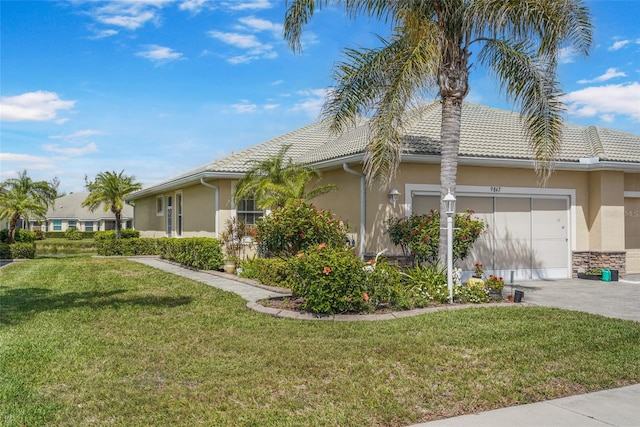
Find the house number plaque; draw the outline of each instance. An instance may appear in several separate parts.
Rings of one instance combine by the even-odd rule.
[[[490,188],[492,193],[500,193],[501,191],[501,187],[499,186],[491,186]]]

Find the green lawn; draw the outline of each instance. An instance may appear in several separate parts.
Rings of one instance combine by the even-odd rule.
[[[5,426],[152,426],[404,426],[412,423],[640,382],[640,324],[585,314],[539,307],[501,307],[449,311],[384,322],[309,322],[269,317],[246,309],[242,298],[123,259],[51,258],[17,263],[0,269],[0,425]]]

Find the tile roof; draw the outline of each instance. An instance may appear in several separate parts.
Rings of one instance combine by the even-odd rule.
[[[368,119],[360,119],[354,127],[339,135],[331,135],[328,120],[322,120],[217,160],[145,189],[144,193],[180,180],[198,176],[204,173],[214,174],[242,174],[250,168],[248,161],[265,159],[278,153],[283,145],[291,145],[288,154],[294,162],[315,164],[352,156],[359,156],[364,153],[370,132]],[[535,160],[524,131],[520,113],[464,102],[462,114],[461,137],[459,153],[461,157],[484,159],[498,159]],[[578,163],[580,159],[596,157],[604,161],[640,163],[640,136],[592,126],[582,127],[565,124],[560,150],[556,161]],[[415,108],[408,112],[405,121],[403,159],[413,155],[440,155],[441,103],[434,101]]]
[[[101,206],[92,213],[88,208],[81,206],[82,202],[86,199],[89,193],[83,192],[73,193],[57,198],[53,207],[48,210],[46,217],[48,220],[57,219],[71,219],[83,221],[98,221],[103,219],[114,220],[114,214],[110,211],[105,212]],[[133,218],[133,207],[125,204],[122,213],[122,220]]]

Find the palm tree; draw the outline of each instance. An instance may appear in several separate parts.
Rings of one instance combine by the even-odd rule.
[[[589,9],[579,0],[291,0],[285,16],[284,35],[294,52],[300,52],[302,28],[321,5],[342,4],[351,16],[363,14],[392,22],[394,29],[389,39],[380,38],[383,46],[373,49],[345,49],[347,61],[337,64],[334,77],[336,84],[325,102],[323,114],[332,119],[332,130],[338,133],[355,123],[357,116],[371,114],[372,133],[364,160],[364,166],[369,184],[379,179],[386,187],[394,177],[402,154],[401,134],[407,110],[416,99],[430,90],[436,90],[442,104],[441,147],[441,199],[450,191],[455,194],[460,136],[462,103],[469,91],[469,72],[476,65],[471,60],[472,48],[477,48],[476,63],[494,72],[507,96],[520,105],[527,134],[536,157],[536,170],[541,184],[545,183],[552,171],[553,161],[559,150],[564,108],[560,98],[562,94],[556,77],[557,59],[562,47],[587,55],[593,41]],[[447,218],[442,214],[443,228]],[[445,245],[440,245],[441,257]]]
[[[44,181],[33,181],[28,175],[26,169],[16,178],[10,178],[0,184],[0,219],[9,219],[9,239],[8,243],[14,243],[15,237],[15,231],[19,220],[22,216],[26,221],[30,217],[37,219],[45,219],[49,207],[53,205],[57,195],[57,180],[51,183]]]
[[[234,192],[234,200],[238,201],[248,198],[253,198],[258,209],[267,209],[273,207],[283,207],[288,200],[297,199],[310,200],[320,195],[325,194],[336,189],[336,186],[331,184],[315,187],[307,191],[308,184],[313,180],[318,180],[320,175],[317,170],[293,163],[291,157],[285,158],[290,146],[286,145],[281,148],[277,154],[264,160],[252,160],[247,163],[252,166],[243,178],[239,180]]]
[[[127,196],[136,191],[142,189],[142,184],[135,182],[134,176],[124,176],[124,170],[119,173],[106,171],[98,173],[94,181],[88,181],[85,176],[85,186],[90,193],[80,206],[88,207],[91,212],[95,211],[99,206],[104,205],[104,212],[110,211],[115,215],[116,229],[116,238],[120,238],[121,222],[121,212],[124,206],[124,201]]]

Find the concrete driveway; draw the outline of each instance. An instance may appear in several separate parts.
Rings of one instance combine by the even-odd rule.
[[[565,309],[588,312],[614,318],[630,320],[640,322],[640,275],[626,277],[616,282],[607,282],[578,279],[569,279],[542,281],[524,281],[514,284],[514,288],[524,291],[523,301],[542,306],[556,307]],[[503,293],[508,295],[511,291],[511,287],[507,284]]]

